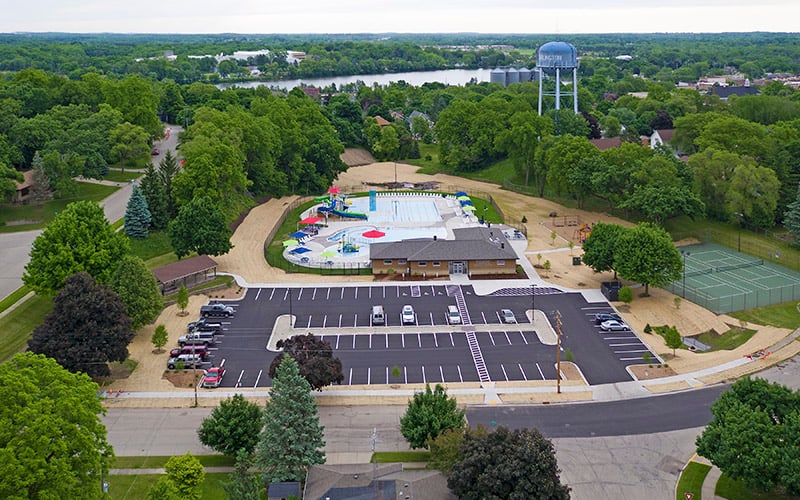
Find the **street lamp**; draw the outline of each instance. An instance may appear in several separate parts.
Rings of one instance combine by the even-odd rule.
[[[691,254],[689,253],[691,252],[682,250],[680,252],[683,258],[683,288],[682,297],[685,298],[686,286],[686,261],[687,257]]]
[[[288,287],[287,292],[288,290],[289,300],[289,312],[290,328],[293,328],[293,321],[292,294],[292,289]]]
[[[735,215],[739,218],[738,221],[738,242],[737,251],[741,253],[741,239],[742,225],[744,221],[744,214],[742,213],[737,213],[733,214]]]
[[[531,289],[532,295],[531,304],[532,312],[531,323],[534,327],[535,329],[535,289],[536,285],[535,284],[531,284]]]

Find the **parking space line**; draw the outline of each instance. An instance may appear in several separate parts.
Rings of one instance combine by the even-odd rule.
[[[636,342],[632,343],[628,343],[614,344],[609,344],[610,347],[614,347],[631,346],[640,346],[643,344],[640,342]]]
[[[641,361],[642,359],[642,357],[640,356],[639,357],[623,358],[619,358],[620,361]]]
[[[354,327],[357,326],[357,314],[358,313],[354,314]]]
[[[254,300],[257,301],[259,298],[260,294],[262,290],[262,288],[259,288],[255,298]]]
[[[359,288],[357,287],[355,287],[355,295],[354,297],[357,301],[358,297],[358,292]]]
[[[508,332],[506,331],[504,331],[505,336],[509,345],[512,345],[512,343],[508,335]]]
[[[314,289],[313,287],[312,299],[311,299],[312,301],[315,300],[317,290],[316,286]]]
[[[484,324],[488,324],[488,321],[487,321],[484,313],[482,312],[481,311],[481,315],[483,319]]]
[[[408,382],[407,373],[407,367],[405,366],[403,367],[404,377],[404,381],[407,385]]]
[[[340,335],[337,334],[336,337],[336,347],[334,347],[338,350],[339,349],[339,345]]]
[[[301,287],[297,298],[299,302],[300,299],[301,300],[303,292],[303,288]]]
[[[371,381],[371,369],[372,368],[368,367],[368,374],[367,381],[367,385],[370,385]]]
[[[352,349],[355,350],[356,338],[357,336],[354,334],[353,336]]]
[[[270,294],[269,301],[272,301],[274,294],[276,290],[277,289],[273,288]]]
[[[500,365],[503,372],[504,376],[507,382],[509,379],[503,364],[502,364]]]
[[[368,298],[371,299],[372,297],[371,298],[371,293],[372,287],[368,287]]]
[[[352,385],[352,378],[353,370],[354,369],[350,368],[349,373],[348,385]]]
[[[340,296],[340,300],[343,300],[344,290],[346,288],[342,287],[341,290]]]
[[[326,296],[326,300],[329,300],[330,296],[330,294],[331,288],[329,287],[328,286]]]
[[[339,316],[338,327],[341,328],[342,319],[342,315],[340,314]]]
[[[387,333],[385,336],[385,348],[387,349],[389,348],[388,341],[389,336]],[[388,366],[387,369],[388,371]]]
[[[433,337],[436,349],[437,347],[438,349],[438,342],[437,337],[435,333],[433,333]]]
[[[542,371],[540,366],[539,365],[537,361],[536,366],[539,372],[541,377],[542,377],[542,380],[546,380],[544,375]]]
[[[389,368],[390,367],[386,366],[386,384],[389,384]]]
[[[427,383],[425,372],[425,370],[424,365],[420,368],[422,368],[422,373],[423,383]]]
[[[290,289],[287,286],[286,292],[285,292],[283,300],[286,301],[288,298]]]
[[[323,319],[323,323],[322,328],[324,329],[326,326],[327,319],[327,315],[324,315]]]
[[[396,286],[397,298],[400,298],[400,294],[399,289],[401,287],[398,286],[397,288]]]
[[[310,326],[312,318],[313,317],[309,316],[307,327],[308,328],[310,328]]]
[[[449,333],[449,334],[451,342],[451,346],[454,347],[455,347],[454,342],[454,340],[452,332]]]
[[[369,336],[369,349],[372,349],[372,339],[373,335],[371,333]]]
[[[423,347],[421,345],[421,334],[419,333],[417,333],[418,338],[418,342],[419,348]]]
[[[254,388],[257,388],[262,374],[263,370],[259,370],[259,372],[256,380],[254,386]]]
[[[443,369],[441,365],[439,365],[440,376],[441,378],[442,383],[444,383],[445,382],[443,373]]]
[[[386,286],[384,286],[386,285],[382,286],[383,296],[384,300],[386,297]],[[387,379],[388,381],[388,378]]]
[[[400,336],[401,334],[402,347],[405,348],[405,343],[404,339],[405,335],[401,333]]]
[[[523,368],[521,364],[518,363],[518,366],[522,374],[525,381],[527,381],[528,380]]]
[[[463,383],[463,378],[462,373],[460,367],[460,365],[457,365],[457,368],[459,376],[459,381]]]
[[[433,325],[435,324],[434,321],[432,312],[429,313],[430,317],[430,324]]]
[[[521,336],[523,340],[526,345],[529,345],[527,340],[524,334],[524,332],[520,331]]]
[[[649,352],[649,350],[647,349],[640,349],[638,350],[632,350],[614,351],[613,350],[614,354],[619,354],[636,353],[640,353]]]
[[[497,345],[496,344],[491,331],[489,332],[488,332],[493,346]]]
[[[241,381],[245,372],[243,369],[242,371],[241,371],[236,383],[236,388],[240,387],[241,383]]]

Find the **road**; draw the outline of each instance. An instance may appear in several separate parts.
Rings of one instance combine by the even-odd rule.
[[[29,254],[34,240],[42,231],[37,230],[13,233],[0,233],[0,285],[0,301],[22,286],[22,275],[29,259]],[[107,219],[112,222],[121,219],[124,215],[133,185],[124,186],[99,203],[103,207]],[[172,125],[169,139],[158,142],[157,146],[162,153],[157,156],[153,156],[152,161],[157,164],[169,148],[175,155],[178,139],[178,135],[183,128]]]

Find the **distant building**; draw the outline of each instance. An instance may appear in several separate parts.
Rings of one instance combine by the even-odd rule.
[[[712,87],[711,94],[718,96],[722,100],[726,100],[733,95],[740,96],[759,95],[761,91],[757,88],[749,86],[728,86],[726,87]]]
[[[297,64],[303,61],[308,55],[304,52],[296,51],[286,51],[286,62],[289,64]]]
[[[654,130],[650,137],[650,147],[654,149],[660,145],[664,145],[670,142],[672,139],[675,129],[664,129],[660,130]]]
[[[33,169],[23,172],[23,182],[15,182],[16,189],[13,202],[18,203],[25,203],[31,198],[31,189],[34,183],[33,181],[34,171]]]
[[[374,118],[380,127],[384,127],[392,124],[390,122],[381,116],[380,117],[379,115],[374,117]]]

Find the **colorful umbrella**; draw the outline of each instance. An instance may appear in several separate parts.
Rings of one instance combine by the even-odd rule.
[[[283,246],[286,247],[295,246],[299,245],[299,242],[297,240],[293,239],[291,239],[283,241]]]
[[[305,247],[298,247],[291,250],[290,253],[295,254],[301,254],[312,251],[309,248]]]
[[[367,238],[380,238],[385,236],[385,233],[381,231],[376,230],[372,230],[362,233],[363,234],[361,235]]]
[[[462,191],[459,191],[453,194],[457,197],[462,196],[467,196],[467,193]]]
[[[338,194],[342,191],[341,190],[338,186],[331,186],[333,187],[329,188],[328,193],[333,194]]]
[[[321,217],[308,217],[303,219],[299,222],[302,224],[315,224],[323,220],[322,219]]]
[[[471,199],[467,196],[463,195],[457,197],[457,200],[462,201],[468,201]]]
[[[459,203],[463,206],[470,206],[474,205],[472,201],[466,200],[467,201],[462,201]]]
[[[337,251],[333,250],[326,250],[319,254],[323,257],[330,257],[335,256],[337,255]]]
[[[290,236],[299,240],[309,236],[307,233],[300,231],[296,231],[298,232],[291,233]]]
[[[462,207],[463,210],[468,211],[475,211],[476,209],[474,206],[470,205],[466,205]]]

